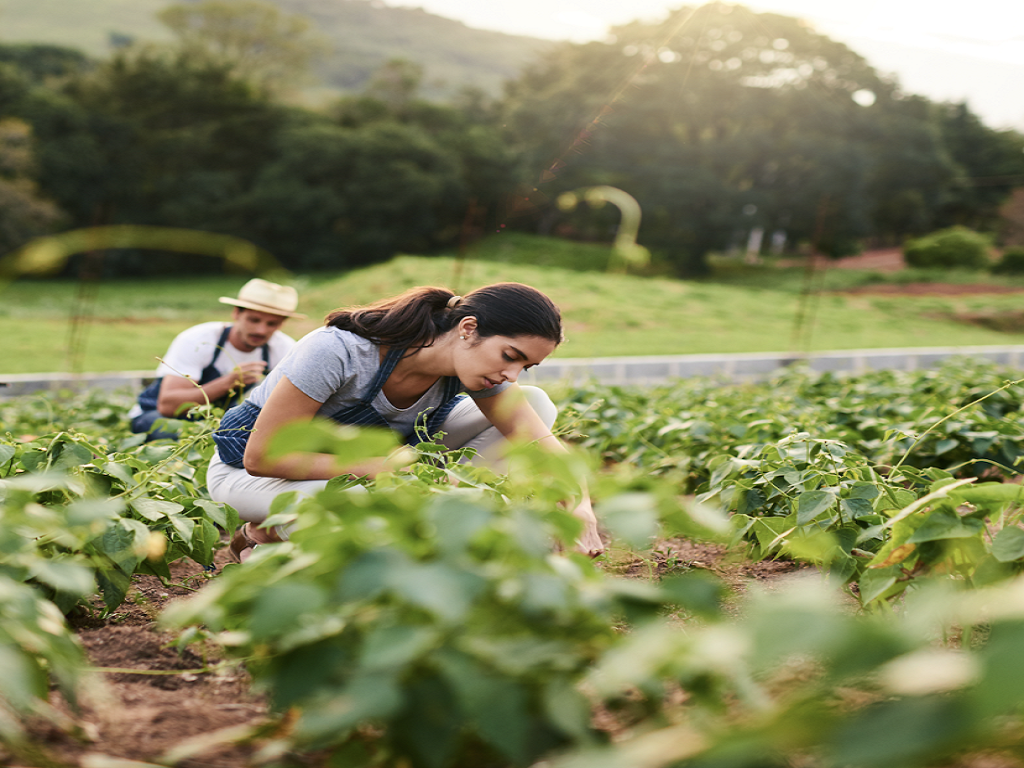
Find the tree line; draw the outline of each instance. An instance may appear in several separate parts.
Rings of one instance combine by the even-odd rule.
[[[850,49],[789,17],[715,3],[680,9],[660,24],[634,23],[617,28],[609,41],[561,45],[508,84],[499,100],[468,90],[446,104],[421,98],[422,71],[415,63],[394,60],[379,70],[366,89],[314,110],[290,99],[287,84],[317,50],[302,44],[303,27],[261,2],[239,2],[225,18],[224,4],[209,0],[169,9],[163,18],[180,40],[175,46],[130,46],[99,62],[56,46],[0,45],[0,254],[15,249],[32,237],[65,228],[128,223],[192,228],[251,239],[292,270],[343,269],[382,260],[401,250],[425,253],[460,247],[479,235],[510,227],[610,242],[619,218],[615,210],[579,205],[568,211],[557,204],[564,193],[596,185],[614,185],[636,198],[644,212],[638,240],[680,276],[704,271],[708,253],[746,245],[753,230],[766,235],[760,248],[809,249],[839,257],[868,244],[892,244],[954,224],[1000,235],[1000,207],[1024,181],[1024,134],[987,127],[965,104],[939,104],[906,92]],[[105,257],[108,274],[136,275],[219,268],[196,257],[119,249]]]

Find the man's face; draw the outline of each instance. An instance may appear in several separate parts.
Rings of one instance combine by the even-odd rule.
[[[251,351],[265,344],[276,331],[281,328],[287,318],[282,316],[245,308],[236,307],[233,314],[233,325],[228,339],[237,349],[247,352]]]

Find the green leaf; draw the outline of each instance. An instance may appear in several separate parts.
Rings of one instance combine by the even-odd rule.
[[[202,499],[195,500],[195,506],[203,511],[208,518],[215,524],[225,531],[233,531],[237,526],[237,514],[233,515],[234,519],[230,519],[232,516],[225,504]]]
[[[144,556],[144,546],[149,534],[149,529],[138,521],[128,518],[122,518],[107,528],[103,535],[93,541],[93,545],[101,552],[109,557],[121,570],[125,575],[129,576],[134,573],[137,566]]]
[[[47,679],[37,660],[17,648],[4,644],[0,644],[0,693],[3,699],[10,702],[18,709],[28,712],[35,702],[45,699],[47,691]]]
[[[397,676],[404,674],[404,668],[436,644],[440,636],[437,630],[429,626],[390,625],[373,627],[364,640],[360,665],[362,669],[376,672],[390,670]]]
[[[75,527],[86,527],[90,528],[99,521],[114,521],[119,519],[126,505],[123,500],[115,498],[105,498],[101,499],[77,499],[66,506],[66,518],[68,526]]]
[[[991,550],[994,557],[1001,562],[1009,562],[1024,558],[1024,530],[1016,527],[1008,527],[1002,529],[993,539]]]
[[[462,711],[475,723],[481,736],[515,764],[526,764],[532,756],[529,747],[530,716],[528,710],[528,699],[523,687],[512,680],[494,675],[467,657],[459,654],[447,654],[440,659],[440,665],[446,680],[455,691],[460,701]]]
[[[659,527],[656,503],[653,495],[641,493],[622,493],[600,503],[594,511],[598,518],[616,536],[632,546],[638,548],[650,546],[652,540],[657,534]]]
[[[1013,483],[997,483],[991,482],[962,486],[950,492],[949,497],[975,504],[1003,503],[1017,501],[1024,502],[1024,485]]]
[[[82,564],[69,560],[40,559],[33,562],[30,572],[34,578],[60,592],[64,592],[82,598],[86,597],[95,591],[96,585],[92,569]]]
[[[835,504],[836,498],[834,494],[823,490],[812,490],[800,494],[797,499],[796,521],[800,525],[805,525],[820,516]]]
[[[168,514],[167,518],[173,528],[180,538],[187,546],[191,547],[192,543],[193,532],[195,527],[195,521],[183,515],[177,514]]]
[[[857,519],[869,516],[874,513],[873,505],[870,500],[863,498],[851,498],[840,500],[840,508],[843,513],[851,519]]]
[[[862,574],[858,583],[861,602],[866,605],[879,598],[885,596],[896,583],[897,579],[901,574],[899,565],[894,565],[883,568],[868,568]]]
[[[395,678],[385,674],[357,675],[339,692],[326,701],[318,700],[315,706],[303,707],[301,716],[296,725],[296,735],[305,742],[319,742],[330,743],[346,733],[350,729],[361,723],[389,717],[403,704],[403,698]]]
[[[152,522],[157,522],[169,515],[182,512],[185,508],[180,504],[159,499],[143,498],[130,500],[129,506],[139,515]]]
[[[876,498],[881,494],[880,488],[873,483],[862,481],[857,481],[851,487],[848,495],[848,499],[866,499],[868,500]]]
[[[971,537],[979,534],[984,528],[984,522],[973,518],[961,518],[954,512],[944,509],[937,509],[932,512],[918,529],[907,539],[907,543],[918,543],[935,540]]]
[[[468,572],[456,570],[442,563],[428,563],[422,564],[406,561],[402,566],[391,570],[386,576],[391,591],[411,604],[424,609],[449,622],[455,623],[463,620],[476,596],[486,586],[481,578]]]
[[[6,444],[0,444],[0,465],[5,464],[11,460],[16,453],[16,449],[14,446]]]
[[[938,441],[935,446],[935,455],[938,456],[948,452],[954,449],[959,445],[959,441],[955,439],[947,438]]]
[[[394,431],[382,428],[363,428],[346,425],[338,425],[322,418],[306,422],[295,422],[285,425],[276,431],[267,448],[267,458],[271,461],[282,458],[293,453],[313,453],[332,454],[341,465],[356,463],[367,458],[385,456],[399,444]]]
[[[317,613],[326,605],[327,599],[323,590],[314,584],[304,583],[278,583],[263,588],[254,601],[248,623],[253,639],[257,641],[274,638],[287,630],[296,628],[304,615]]]

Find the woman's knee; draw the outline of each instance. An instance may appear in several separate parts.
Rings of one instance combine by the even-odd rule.
[[[558,410],[548,394],[544,390],[534,386],[528,385],[521,385],[520,389],[529,404],[542,420],[549,428],[553,426],[558,414]]]

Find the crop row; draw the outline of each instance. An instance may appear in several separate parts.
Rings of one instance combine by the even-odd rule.
[[[186,637],[220,643],[230,661],[244,663],[279,715],[297,714],[278,747],[325,748],[339,765],[530,765],[541,759],[559,766],[791,764],[872,766],[915,764],[979,748],[1024,749],[1020,704],[1024,664],[1016,651],[1024,625],[1021,572],[1024,548],[1017,466],[1022,441],[1022,389],[1011,372],[962,360],[938,371],[837,376],[792,372],[770,383],[737,385],[695,380],[647,390],[588,386],[564,394],[563,419],[585,451],[558,459],[525,446],[517,450],[508,478],[462,464],[433,444],[421,445],[419,463],[366,485],[337,481],[313,498],[279,497],[271,523],[292,525],[289,542],[261,548],[243,565],[229,567],[161,619]],[[125,597],[136,572],[169,577],[168,563],[185,556],[207,566],[236,513],[206,497],[203,473],[217,416],[192,424],[179,444],[144,444],[126,431],[124,401],[96,394],[67,400],[56,410],[40,398],[0,402],[7,437],[0,437],[0,696],[0,740],[27,755],[20,717],[47,713],[47,686],[57,684],[72,698],[85,660],[63,617],[74,610],[111,610]],[[618,577],[579,555],[554,553],[552,543],[569,552],[579,524],[558,505],[587,479],[600,517],[618,543],[642,552],[673,535],[742,545],[757,557],[787,557],[815,562],[827,578],[738,599],[709,571],[694,567],[656,582]],[[371,436],[310,425],[287,438],[348,454]]]

